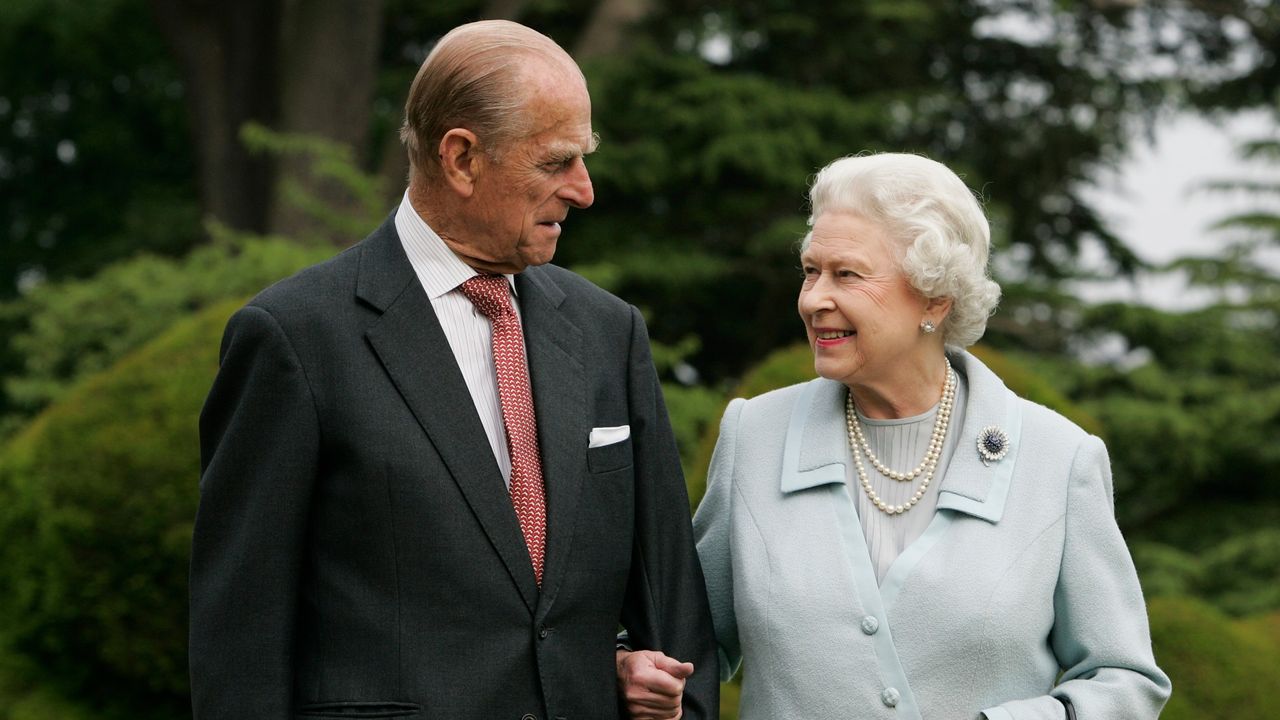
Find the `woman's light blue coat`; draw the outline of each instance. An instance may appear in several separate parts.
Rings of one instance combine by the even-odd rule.
[[[694,521],[720,649],[723,680],[743,665],[742,720],[818,718],[920,719],[1062,720],[1065,709],[1053,696],[1069,697],[1080,720],[1140,720],[1157,717],[1170,692],[1170,682],[1153,660],[1144,602],[1132,562],[1114,519],[1110,468],[1104,444],[1051,410],[1019,398],[971,354],[953,353],[952,365],[967,378],[969,399],[957,449],[941,483],[937,512],[922,536],[904,550],[878,586],[845,475],[851,457],[845,433],[843,384],[821,379],[730,404],[724,416],[704,498]],[[1006,431],[1011,446],[1005,458],[985,466],[977,453],[977,435],[989,425]]]

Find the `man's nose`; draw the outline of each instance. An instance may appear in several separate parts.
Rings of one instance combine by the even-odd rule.
[[[570,205],[579,209],[584,209],[590,206],[594,201],[594,195],[592,183],[584,161],[579,159],[572,170],[570,176],[560,192],[560,197]]]

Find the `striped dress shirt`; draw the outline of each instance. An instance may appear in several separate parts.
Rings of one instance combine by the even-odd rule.
[[[511,462],[504,427],[491,344],[492,328],[490,320],[478,311],[460,289],[461,284],[478,273],[458,257],[415,211],[406,192],[395,218],[396,228],[407,256],[431,303],[463,376],[505,482],[510,484]],[[521,317],[512,275],[506,275],[515,312]]]

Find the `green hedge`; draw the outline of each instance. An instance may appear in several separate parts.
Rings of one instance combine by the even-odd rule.
[[[1205,718],[1230,718],[1234,720],[1271,720],[1276,717],[1275,681],[1280,663],[1280,612],[1234,621],[1206,602],[1185,598],[1154,598],[1149,601],[1149,614],[1157,662],[1172,677],[1174,692],[1162,716],[1163,720],[1201,720]]]
[[[216,370],[219,339],[227,318],[241,302],[224,302],[180,323],[106,371],[77,384],[0,451],[0,587],[0,646],[27,660],[27,669],[38,668],[39,676],[27,681],[51,683],[69,697],[88,700],[105,711],[101,717],[181,717],[188,714],[186,654],[187,571],[191,530],[198,497],[199,458],[197,416]]]
[[[249,295],[283,277],[333,254],[334,248],[308,246],[278,238],[235,234],[215,228],[218,239],[179,259],[141,255],[114,263],[93,276],[43,285],[23,297],[0,305],[0,319],[21,318],[20,329],[12,338],[13,350],[22,357],[21,367],[9,369],[7,376],[0,376],[0,441],[20,429],[35,414],[57,400],[82,379],[105,370],[182,319],[224,300]]]

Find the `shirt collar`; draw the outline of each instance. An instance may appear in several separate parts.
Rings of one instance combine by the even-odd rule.
[[[456,255],[414,209],[406,191],[395,217],[396,229],[407,256],[429,299],[433,300],[457,288],[468,279],[480,274]],[[516,294],[514,275],[505,274],[512,293]]]

